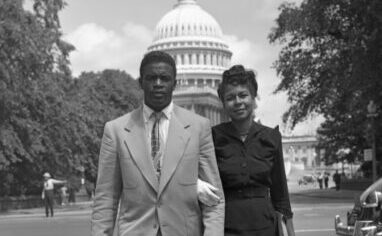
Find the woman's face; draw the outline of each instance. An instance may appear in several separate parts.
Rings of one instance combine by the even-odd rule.
[[[245,85],[230,85],[230,84],[225,87],[223,98],[224,100],[223,105],[225,110],[230,117],[234,121],[241,121],[243,120],[252,119],[253,110],[255,106],[255,98],[251,94],[249,88]]]

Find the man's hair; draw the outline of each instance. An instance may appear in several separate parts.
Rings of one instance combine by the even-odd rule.
[[[255,97],[257,96],[258,85],[256,80],[256,76],[253,70],[246,70],[243,65],[234,65],[229,69],[225,71],[224,70],[222,81],[219,85],[218,88],[218,95],[221,101],[224,102],[224,93],[227,86],[228,85],[238,86],[239,85],[243,85],[247,86],[252,96]]]
[[[168,53],[161,51],[152,51],[145,54],[144,57],[141,62],[140,69],[140,75],[142,78],[143,71],[145,66],[149,64],[154,63],[162,62],[166,63],[172,67],[174,74],[175,77],[176,75],[176,65],[174,59]]]

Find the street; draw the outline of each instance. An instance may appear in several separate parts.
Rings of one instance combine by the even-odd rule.
[[[292,206],[294,213],[294,222],[296,231],[296,235],[323,236],[334,236],[334,216],[339,213],[345,222],[346,212],[351,209],[352,205],[351,197],[344,199],[338,197],[334,198],[333,195],[337,194],[333,189],[328,190],[322,190],[321,194],[318,189],[312,192],[307,190],[301,192],[292,190],[291,197]],[[37,214],[11,215],[7,217],[3,215],[0,218],[0,236],[66,236],[89,235],[90,223],[89,219],[90,209],[84,209],[80,211],[57,212],[55,218],[47,218],[42,214],[44,209],[41,209],[41,213]]]
[[[351,204],[335,205],[337,204],[319,204],[313,207],[308,204],[295,204],[293,210],[294,208],[294,220],[296,235],[301,235],[323,236],[334,235],[334,217],[337,213],[341,215],[341,219],[345,220],[346,212],[351,208]]]

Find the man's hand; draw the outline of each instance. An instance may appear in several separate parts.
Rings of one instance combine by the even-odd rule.
[[[217,205],[220,201],[220,197],[217,195],[218,189],[212,185],[207,182],[198,179],[197,184],[197,188],[198,200],[202,203],[208,206],[212,206]]]

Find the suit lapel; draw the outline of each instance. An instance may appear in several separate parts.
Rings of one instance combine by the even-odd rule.
[[[168,137],[165,150],[164,157],[159,185],[159,189],[158,196],[162,193],[165,187],[173,175],[179,162],[182,158],[186,148],[188,142],[191,134],[187,130],[190,124],[185,124],[181,121],[177,115],[177,109],[174,105],[174,111],[172,116],[170,122],[168,133]]]
[[[145,128],[144,124],[143,117],[142,107],[133,111],[131,115],[131,118],[125,127],[126,134],[125,137],[125,144],[130,152],[132,158],[135,162],[142,174],[151,185],[155,191],[158,191],[158,185],[159,185],[152,162],[151,157],[149,154],[145,132]]]

